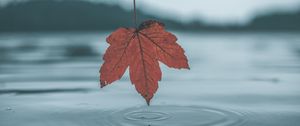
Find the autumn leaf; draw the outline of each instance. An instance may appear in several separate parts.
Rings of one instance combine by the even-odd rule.
[[[153,20],[149,20],[144,22],[137,28],[120,28],[113,32],[107,39],[107,41],[110,45],[106,51],[103,58],[104,62],[100,70],[100,78],[101,88],[115,81],[120,79],[129,66],[130,80],[135,86],[136,90],[143,96],[149,106],[151,100],[158,88],[158,81],[160,81],[162,76],[161,70],[159,66],[159,61],[167,65],[168,67],[180,69],[182,68],[189,69],[188,61],[181,46],[176,43],[177,39],[176,36],[169,32],[165,31],[164,24]]]

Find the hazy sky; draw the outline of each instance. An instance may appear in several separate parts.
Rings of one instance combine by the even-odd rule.
[[[241,23],[249,21],[252,17],[258,14],[265,13],[271,11],[278,10],[291,11],[300,8],[300,0],[136,0],[139,8],[144,11],[153,14],[160,16],[171,18],[176,18],[182,21],[188,21],[192,19],[205,19],[205,21],[219,23]],[[132,8],[132,0],[85,0],[88,1],[103,2],[117,4],[121,5],[123,7],[128,9]],[[4,4],[10,1],[17,1],[15,0],[0,0],[0,4]],[[23,0],[16,0],[21,1]]]
[[[206,19],[206,21],[213,22],[221,23],[226,22],[236,22],[240,23],[242,22],[246,22],[259,13],[265,13],[270,11],[279,10],[289,11],[294,10],[300,8],[300,0],[137,0],[141,8],[147,12],[157,14],[162,16],[173,17],[179,18],[180,20],[184,21],[192,19]],[[122,2],[123,6],[130,6],[128,3],[132,4],[132,0],[118,0]]]

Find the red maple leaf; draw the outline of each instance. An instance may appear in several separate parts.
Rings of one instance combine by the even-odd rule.
[[[183,68],[189,69],[188,61],[186,56],[184,54],[184,50],[176,43],[177,39],[174,35],[169,32],[165,31],[163,24],[157,21],[149,20],[142,23],[137,29],[133,28],[119,28],[108,37],[107,41],[110,45],[106,51],[103,58],[104,62],[100,70],[100,78],[101,88],[121,78],[128,66],[129,68],[130,77],[132,84],[134,84],[137,91],[143,96],[149,106],[149,104],[151,99],[158,88],[158,83],[161,79],[162,74],[159,65],[159,61],[167,65],[168,67],[180,69]]]

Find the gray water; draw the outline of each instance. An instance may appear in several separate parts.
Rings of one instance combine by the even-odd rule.
[[[300,125],[300,39],[299,33],[191,33],[175,32],[179,39],[179,43],[186,51],[190,64],[191,70],[178,70],[170,69],[161,63],[163,78],[159,85],[159,89],[148,108],[145,101],[135,90],[129,79],[127,71],[122,79],[100,90],[98,79],[99,75],[98,71],[102,62],[101,58],[108,44],[105,43],[105,37],[110,33],[64,33],[48,34],[44,33],[18,34],[0,34],[0,126],[7,126],[138,126],[295,126]]]

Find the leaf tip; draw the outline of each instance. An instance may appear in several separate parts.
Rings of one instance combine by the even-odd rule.
[[[151,103],[152,96],[146,95],[144,96],[143,96],[146,101],[147,105],[150,106],[150,101]]]
[[[150,99],[146,99],[147,105],[150,106]]]
[[[102,88],[106,86],[107,84],[107,82],[102,80],[100,80],[100,87]]]

